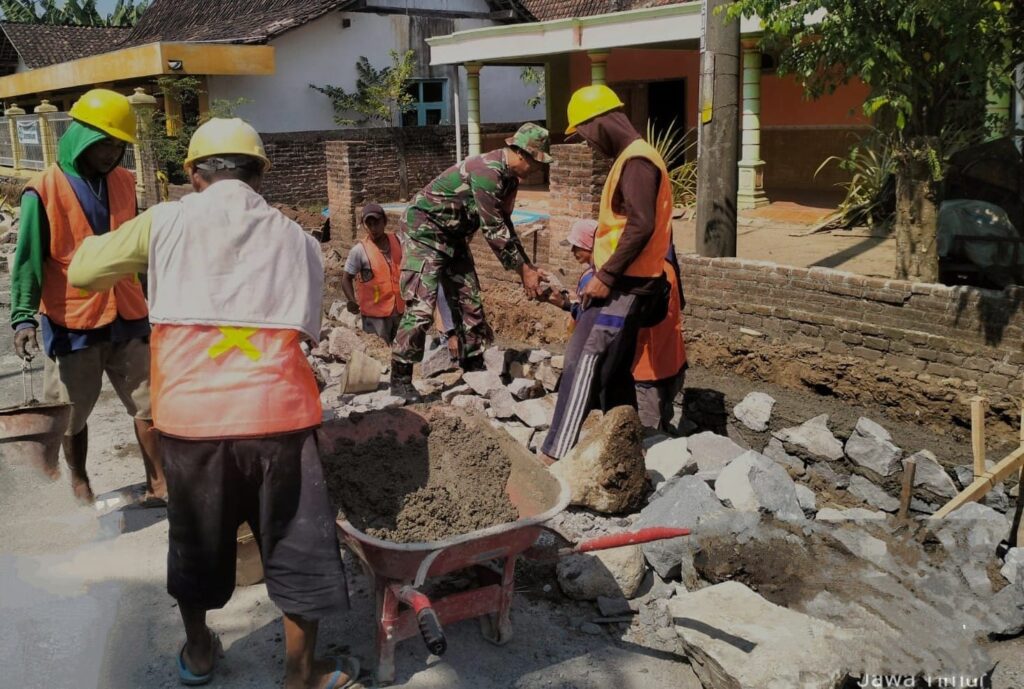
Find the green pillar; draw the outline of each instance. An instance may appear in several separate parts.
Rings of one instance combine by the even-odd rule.
[[[737,204],[739,209],[751,209],[766,205],[770,202],[763,189],[763,177],[765,164],[761,157],[760,147],[761,139],[760,121],[761,85],[761,60],[760,41],[756,39],[745,39],[741,42],[742,48],[742,90],[743,104],[742,119],[741,158],[738,164],[739,171]]]
[[[478,63],[467,63],[465,67],[467,72],[467,117],[468,151],[470,156],[482,154],[482,147],[480,125],[481,121],[480,106],[480,80],[479,76],[482,66]]]

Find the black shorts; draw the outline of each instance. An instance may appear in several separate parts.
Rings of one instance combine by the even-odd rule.
[[[204,610],[222,608],[234,591],[238,526],[248,521],[261,552],[267,589],[271,600],[285,613],[315,620],[347,609],[348,597],[335,524],[335,514],[330,505],[313,430],[291,434],[248,439],[190,440],[162,435],[160,448],[168,484],[169,547],[167,589],[180,605]]]

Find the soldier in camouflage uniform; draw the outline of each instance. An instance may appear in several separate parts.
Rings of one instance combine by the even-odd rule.
[[[392,387],[397,394],[411,395],[412,365],[422,359],[426,335],[432,322],[439,284],[443,289],[451,306],[461,344],[461,364],[464,370],[482,369],[482,353],[493,337],[484,315],[479,282],[468,243],[479,228],[505,270],[517,270],[529,298],[539,293],[539,273],[529,262],[510,219],[520,180],[526,178],[542,164],[550,163],[548,130],[528,122],[506,141],[507,147],[465,159],[443,172],[415,196],[406,211],[401,278],[402,293],[407,305],[393,346]]]

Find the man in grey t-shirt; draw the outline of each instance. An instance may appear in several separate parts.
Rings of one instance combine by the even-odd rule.
[[[362,222],[367,234],[352,247],[346,261],[341,281],[342,290],[347,299],[348,312],[361,314],[363,331],[376,335],[389,344],[393,342],[405,305],[400,291],[398,278],[402,257],[401,245],[394,235],[385,231],[387,220],[384,210],[378,203],[366,204],[362,211]]]

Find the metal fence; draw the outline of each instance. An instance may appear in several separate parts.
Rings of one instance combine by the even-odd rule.
[[[40,125],[40,116],[36,114],[14,116],[16,134],[21,150],[20,167],[31,170],[41,170],[45,167],[43,150],[42,129]]]
[[[9,167],[13,167],[14,163],[14,153],[10,133],[9,122],[8,117],[0,116],[0,166]]]

